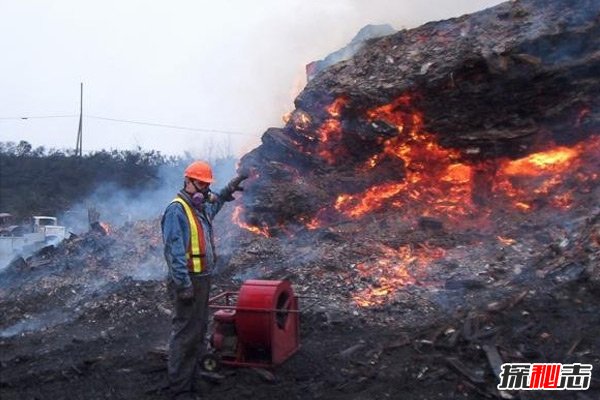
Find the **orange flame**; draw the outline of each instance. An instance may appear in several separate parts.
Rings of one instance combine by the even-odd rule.
[[[320,228],[322,226],[322,222],[320,221],[318,217],[314,217],[307,222],[305,224],[306,228],[310,230],[312,230]]]
[[[376,167],[379,163],[381,161],[382,155],[378,154],[374,154],[376,155],[371,156],[359,170],[364,171],[372,169]]]
[[[398,135],[383,142],[383,151],[370,157],[359,171],[376,168],[385,158],[396,158],[402,160],[405,173],[399,172],[398,182],[375,185],[361,193],[339,195],[333,205],[336,210],[351,218],[356,218],[385,207],[403,208],[404,214],[413,218],[422,215],[433,216],[459,223],[478,223],[493,210],[482,205],[475,206],[472,195],[480,193],[474,176],[479,175],[478,182],[490,185],[490,196],[500,196],[497,202],[509,201],[516,210],[530,212],[537,196],[549,196],[551,205],[560,208],[570,208],[573,202],[573,194],[559,190],[564,181],[563,176],[567,171],[577,171],[581,164],[579,160],[582,154],[587,151],[589,157],[600,149],[600,137],[592,137],[585,142],[571,147],[560,146],[515,160],[501,159],[496,162],[497,168],[486,168],[484,164],[469,164],[463,161],[460,151],[441,147],[433,135],[424,131],[422,115],[410,108],[411,99],[409,95],[403,95],[392,103],[369,110],[365,114],[373,121],[382,120],[397,127]],[[580,182],[598,179],[598,174],[589,170],[576,176]],[[337,129],[339,124],[321,136],[327,140],[342,135]],[[331,164],[335,163],[337,155],[331,152],[322,151],[321,155]]]
[[[511,176],[537,176],[544,173],[560,173],[568,169],[572,161],[580,154],[581,150],[577,145],[576,148],[569,148],[561,146],[544,152],[535,153],[520,159],[508,162],[503,167],[502,173]]]
[[[335,145],[340,140],[342,135],[341,130],[341,124],[339,120],[331,119],[327,119],[317,131],[318,138],[320,143],[319,144],[316,151],[318,155],[322,158],[329,164],[334,164],[340,155],[340,148]]]
[[[302,223],[307,230],[313,230],[321,228],[325,225],[326,217],[325,215],[328,209],[327,207],[323,207],[316,212],[312,218],[309,216],[302,216],[298,219],[300,223]]]
[[[573,192],[571,191],[560,195],[557,195],[552,198],[551,202],[555,207],[563,209],[567,209],[571,208],[572,205],[574,200],[573,197]]]
[[[407,186],[404,182],[397,184],[387,184],[375,186],[370,188],[364,193],[360,195],[339,195],[334,206],[337,211],[343,212],[351,217],[358,217],[364,215],[372,210],[380,208],[383,203],[388,199],[396,195]]]
[[[342,132],[340,118],[342,110],[346,105],[348,101],[345,97],[339,97],[331,104],[326,109],[329,116],[315,132],[317,137],[318,142],[316,152],[319,156],[329,164],[332,165],[344,154],[344,149],[339,144],[342,138]]]
[[[112,233],[112,229],[110,225],[108,223],[104,222],[99,222],[99,224],[102,228],[104,231],[106,235],[110,235]]]
[[[383,120],[396,125],[399,134],[383,143],[383,153],[371,157],[367,162],[366,168],[375,168],[385,157],[400,158],[404,163],[406,176],[395,183],[374,186],[359,194],[343,194],[337,197],[334,208],[352,218],[359,217],[387,205],[402,207],[410,203],[413,214],[418,215],[438,214],[447,216],[450,211],[458,215],[466,215],[473,209],[471,199],[472,166],[459,162],[460,156],[459,151],[443,148],[435,142],[435,137],[423,131],[423,119],[421,114],[409,110],[410,100],[409,95],[404,95],[392,103],[367,111],[367,116],[373,120]]]
[[[339,118],[341,114],[342,109],[345,107],[348,102],[347,98],[343,97],[339,97],[330,105],[327,107],[327,111],[331,117],[335,118]]]
[[[508,238],[500,236],[497,236],[497,238],[502,245],[508,246],[512,245],[516,243],[516,240],[512,239],[513,238]]]
[[[500,167],[494,179],[494,191],[513,199],[513,206],[522,211],[528,211],[532,209],[531,203],[539,196],[550,196],[550,203],[558,208],[567,209],[571,207],[573,200],[571,191],[562,192],[558,190],[564,182],[566,173],[570,171],[579,171],[574,175],[579,181],[597,180],[597,175],[589,172],[581,172],[583,164],[582,157],[592,155],[600,149],[600,137],[593,137],[572,147],[558,146],[546,151],[534,153],[517,160],[505,160],[500,163]]]
[[[392,165],[400,165],[396,179],[374,185],[358,193],[345,193],[338,196],[332,206],[336,211],[350,218],[358,218],[385,208],[398,208],[406,218],[429,216],[457,224],[481,223],[499,209],[502,217],[507,207],[522,212],[529,212],[543,203],[561,209],[572,207],[575,201],[573,183],[578,184],[577,191],[589,190],[590,184],[599,180],[598,155],[600,151],[600,136],[593,136],[574,146],[555,146],[515,160],[504,158],[483,162],[467,162],[460,151],[441,147],[434,135],[425,131],[423,115],[412,108],[410,95],[404,95],[391,103],[365,112],[371,122],[383,121],[396,127],[397,136],[380,140],[381,152],[372,156],[360,167],[359,171]],[[432,262],[444,256],[444,250],[439,248],[402,246],[397,250],[382,246],[378,260],[360,263],[357,267],[358,274],[367,278],[374,284],[354,294],[353,299],[360,306],[365,307],[383,304],[401,287],[415,283]],[[342,124],[339,118],[347,104],[347,99],[339,98],[326,108],[328,116],[316,130],[310,130],[311,149],[331,165],[339,162],[344,154]],[[323,226],[326,213],[321,210],[314,217],[304,216],[299,219],[309,230]],[[270,236],[268,228],[252,226],[240,222],[241,206],[234,211],[234,220],[238,225],[255,233]],[[513,238],[497,236],[498,242],[507,247],[516,243]],[[468,154],[479,154],[479,148],[473,148]],[[394,163],[384,164],[391,159]]]
[[[240,216],[242,212],[243,208],[241,205],[237,205],[232,214],[232,222],[244,229],[245,229],[255,234],[262,235],[266,237],[272,237],[267,226],[259,227],[250,225],[241,221]]]
[[[579,183],[577,190],[583,191],[600,178],[597,159],[600,152],[600,136],[592,136],[579,144],[571,146],[557,146],[514,160],[503,158],[482,162],[467,162],[460,151],[441,147],[434,135],[424,131],[423,116],[411,108],[411,96],[405,95],[389,104],[369,110],[365,113],[372,122],[383,121],[396,127],[397,136],[380,141],[382,151],[370,157],[357,171],[363,171],[390,165],[400,165],[397,179],[374,185],[361,192],[340,194],[331,207],[348,218],[358,218],[385,208],[398,208],[409,220],[421,216],[429,216],[459,224],[479,224],[489,221],[487,217],[498,210],[506,211],[506,205],[516,211],[529,212],[540,204],[566,209],[574,205],[573,183]],[[418,282],[420,274],[436,259],[444,256],[443,249],[425,247],[414,250],[407,245],[397,249],[383,248],[379,259],[360,263],[357,267],[358,272],[374,284],[354,294],[353,299],[360,306],[367,307],[385,303],[400,287]],[[336,147],[342,140],[342,125],[339,117],[347,102],[338,99],[326,109],[329,116],[315,132],[316,153],[330,164],[336,164],[343,153]],[[305,217],[300,220],[309,230],[324,225],[320,215],[326,214],[319,212],[311,219]],[[517,242],[512,238],[497,236],[498,241],[506,247]],[[480,149],[474,148],[467,154],[478,154]],[[384,164],[391,159],[396,163]]]
[[[299,131],[305,131],[309,129],[312,123],[312,120],[309,114],[301,110],[296,110],[290,115],[290,119],[294,125],[295,129]]]
[[[514,205],[516,208],[522,211],[527,211],[531,210],[532,206],[528,204],[523,202],[518,201],[520,202],[515,202]]]

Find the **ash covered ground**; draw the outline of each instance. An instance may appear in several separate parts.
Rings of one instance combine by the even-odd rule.
[[[497,398],[497,377],[486,354],[495,349],[504,362],[583,362],[599,367],[599,305],[600,210],[590,217],[586,207],[584,215],[561,216],[562,224],[545,225],[556,221],[554,214],[542,223],[528,217],[507,226],[504,236],[515,238],[513,244],[500,243],[497,232],[456,234],[409,229],[400,232],[393,224],[371,221],[380,228],[370,241],[356,240],[356,232],[366,229],[362,224],[345,224],[344,231],[329,228],[304,238],[305,246],[240,232],[244,257],[230,255],[229,266],[215,282],[214,295],[226,288],[236,288],[245,276],[292,280],[297,293],[315,295],[323,301],[301,315],[301,351],[270,373],[254,369],[222,369],[223,378],[204,382],[205,393],[212,398],[406,398],[410,399]],[[160,247],[153,240],[158,240],[157,221],[143,221],[123,227],[106,236],[91,232],[23,261],[15,262],[2,273],[1,302],[4,317],[1,325],[2,399],[34,399],[167,398],[165,347],[170,325],[171,305],[166,293]],[[449,250],[414,278],[414,282],[399,287],[378,304],[361,308],[355,300],[367,289],[379,287],[356,266],[378,257],[377,249],[395,246],[393,232],[416,249],[425,236]],[[558,393],[554,398],[593,399],[600,393],[598,382],[594,377],[590,390],[578,393]],[[541,398],[532,392],[514,393],[514,398]],[[282,258],[278,268],[271,267],[274,253]],[[226,227],[225,214],[218,226]]]

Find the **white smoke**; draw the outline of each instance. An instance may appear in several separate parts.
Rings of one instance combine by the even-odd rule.
[[[155,220],[160,218],[164,210],[183,185],[183,172],[187,162],[175,166],[170,164],[161,166],[154,180],[150,182],[152,188],[143,190],[123,187],[111,182],[99,182],[95,191],[89,196],[79,202],[61,216],[60,220],[73,232],[77,234],[89,231],[88,210],[93,209],[99,213],[99,220],[117,228],[129,223],[142,220]],[[236,160],[232,158],[224,158],[211,161],[215,181],[211,188],[215,192],[226,185],[228,181],[235,176],[235,166]],[[206,159],[201,156],[197,159]]]

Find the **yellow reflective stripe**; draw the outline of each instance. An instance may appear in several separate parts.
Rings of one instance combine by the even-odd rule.
[[[188,219],[190,225],[191,245],[191,254],[188,254],[186,248],[186,256],[192,260],[192,271],[196,273],[202,272],[201,248],[199,240],[198,227],[193,212],[191,208],[183,199],[179,198],[175,198],[172,202],[177,202],[183,206],[185,212]]]

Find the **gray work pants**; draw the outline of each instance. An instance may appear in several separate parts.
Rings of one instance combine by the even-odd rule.
[[[193,301],[186,303],[178,299],[173,284],[169,290],[174,298],[174,315],[172,321],[171,337],[169,342],[168,371],[171,392],[174,394],[190,392],[196,388],[200,374],[200,359],[205,354],[206,348],[205,338],[209,314],[208,304],[210,285],[210,275],[202,275],[190,274],[191,279],[194,290],[194,297]]]

